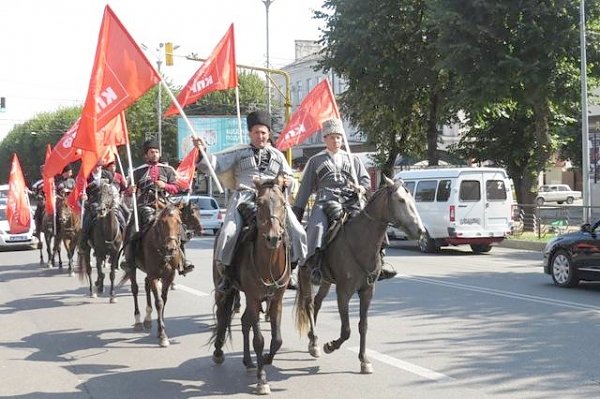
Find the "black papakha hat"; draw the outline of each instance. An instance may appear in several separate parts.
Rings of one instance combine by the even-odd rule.
[[[72,171],[72,166],[69,164],[68,164],[63,168],[62,173],[64,173],[70,171]]]
[[[144,142],[142,147],[144,155],[145,154],[146,154],[149,149],[160,149],[160,147],[158,141],[153,139],[149,139]]]
[[[263,125],[267,127],[270,132],[271,128],[271,114],[265,111],[259,110],[251,113],[247,116],[247,127],[249,132],[253,126],[258,125]]]

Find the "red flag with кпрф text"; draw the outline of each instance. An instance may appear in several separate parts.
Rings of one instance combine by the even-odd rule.
[[[8,182],[9,186],[6,211],[7,218],[9,225],[10,234],[18,234],[27,232],[31,226],[31,209],[28,201],[25,182],[24,178],[17,155],[13,154]]]
[[[304,99],[301,104],[283,129],[275,145],[277,149],[282,151],[299,144],[321,129],[323,121],[332,118],[340,118],[339,111],[329,81],[325,79],[315,86]]]
[[[160,82],[160,77],[138,46],[110,8],[106,5],[100,31],[93,68],[86,100],[82,111],[81,122],[74,143],[74,147],[97,153],[98,157],[103,155],[104,140],[98,140],[97,133],[108,123],[151,88]]]

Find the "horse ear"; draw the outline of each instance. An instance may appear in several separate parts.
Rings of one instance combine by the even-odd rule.
[[[387,186],[390,187],[394,185],[395,184],[393,180],[389,178],[385,175],[383,175],[384,180]]]

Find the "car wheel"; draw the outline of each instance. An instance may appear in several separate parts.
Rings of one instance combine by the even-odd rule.
[[[428,232],[424,232],[420,237],[418,241],[419,248],[422,253],[434,253],[438,252],[440,248],[437,244],[434,239],[433,239],[429,236]]]
[[[551,275],[556,286],[569,288],[574,287],[579,283],[573,264],[571,257],[567,251],[560,249],[553,255],[551,263]]]
[[[544,198],[539,197],[539,198],[536,199],[536,203],[538,206],[542,206],[544,203],[545,202]]]
[[[492,247],[491,245],[487,244],[471,244],[470,246],[472,250],[473,253],[486,253],[491,251]]]
[[[574,198],[572,197],[568,197],[566,201],[568,205],[569,204],[573,204],[574,200]]]

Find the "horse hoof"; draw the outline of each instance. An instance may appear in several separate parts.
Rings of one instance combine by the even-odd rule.
[[[74,272],[72,271],[73,270],[69,271],[69,277],[73,277],[74,276]]]
[[[224,361],[224,355],[218,356],[214,354],[213,354],[212,358],[214,363],[217,364],[222,364]]]
[[[96,298],[98,297],[97,293],[93,292],[95,293],[91,293],[90,296],[92,298]]]
[[[135,323],[134,326],[134,331],[141,331],[143,330],[143,326],[142,323]]]
[[[252,372],[256,370],[257,368],[257,367],[253,362],[249,362],[249,363],[244,362],[245,367],[247,372]]]
[[[177,288],[176,284],[174,283],[172,283],[171,286],[171,290],[176,290]]]
[[[117,300],[115,296],[111,296],[110,299],[110,301],[109,302],[113,304],[118,302],[117,301]]]
[[[361,362],[361,374],[372,374],[373,372],[373,368],[371,363],[369,362]]]
[[[143,324],[144,329],[148,330],[151,329],[152,326],[152,322],[150,321],[144,321]]]
[[[257,386],[256,390],[256,394],[261,395],[266,395],[271,394],[270,386],[268,384],[264,384],[258,383]]]
[[[333,350],[327,343],[323,345],[323,349],[326,354],[329,354],[333,352]]]
[[[310,355],[315,358],[319,358],[321,356],[321,352],[319,347],[316,345],[309,345],[309,349],[308,347],[309,353]]]
[[[169,338],[164,337],[159,340],[159,346],[164,348],[169,347],[170,343],[168,339]]]

